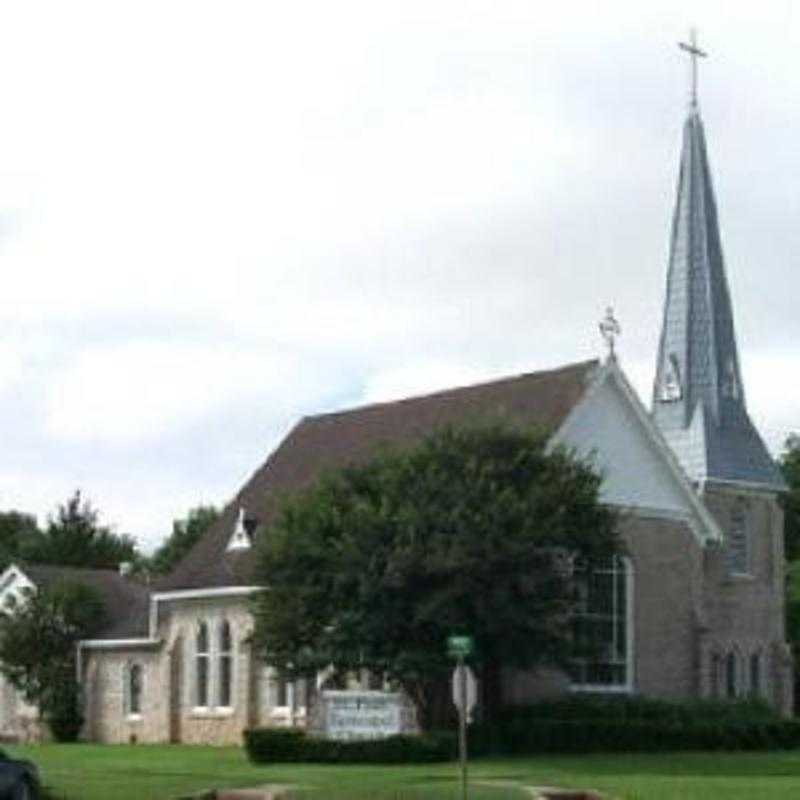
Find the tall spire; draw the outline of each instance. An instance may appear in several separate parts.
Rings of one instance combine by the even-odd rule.
[[[776,489],[783,488],[783,480],[747,413],[736,342],[730,296],[725,273],[716,206],[708,160],[703,126],[696,102],[691,105],[684,127],[676,203],[672,226],[663,323],[659,345],[653,399],[653,418],[693,480],[757,484]]]

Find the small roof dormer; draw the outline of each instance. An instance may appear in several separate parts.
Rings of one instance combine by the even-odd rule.
[[[246,509],[242,506],[239,509],[233,531],[227,547],[227,552],[251,549],[255,531],[258,524],[257,519],[247,513]]]

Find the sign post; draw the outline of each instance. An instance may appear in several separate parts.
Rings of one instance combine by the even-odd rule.
[[[476,701],[476,683],[470,669],[464,663],[465,658],[473,652],[474,646],[472,638],[467,636],[450,636],[447,641],[449,655],[457,660],[457,664],[453,677],[453,700],[458,710],[459,722],[459,756],[461,771],[462,800],[467,800],[467,782],[468,778],[467,759],[467,719]]]

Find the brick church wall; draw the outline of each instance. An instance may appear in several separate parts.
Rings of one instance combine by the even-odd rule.
[[[790,713],[792,705],[791,663],[785,642],[784,621],[784,592],[785,570],[783,546],[783,513],[774,496],[768,493],[721,488],[708,488],[703,498],[725,535],[730,531],[732,511],[735,503],[744,501],[750,550],[750,565],[746,575],[731,574],[725,546],[707,555],[705,600],[709,629],[705,645],[706,673],[713,654],[723,655],[734,650],[740,659],[738,673],[739,693],[743,695],[752,692],[748,682],[748,661],[752,654],[761,653],[763,657],[763,684],[760,694],[784,713]],[[713,686],[709,684],[709,693],[713,692]]]
[[[634,629],[633,688],[635,692],[665,699],[681,699],[695,696],[697,691],[696,662],[698,618],[701,614],[703,553],[699,542],[685,523],[667,519],[639,519],[631,517],[623,521],[622,532],[633,566],[634,601],[633,606]]]

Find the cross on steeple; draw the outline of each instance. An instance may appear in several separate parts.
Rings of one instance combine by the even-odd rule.
[[[691,58],[692,73],[691,90],[691,106],[693,109],[697,107],[697,77],[698,73],[697,66],[697,59],[700,57],[707,57],[708,54],[697,46],[697,33],[695,28],[690,28],[689,42],[679,42],[678,46],[689,54]]]
[[[608,307],[604,318],[600,321],[599,326],[600,333],[605,342],[608,349],[608,356],[611,361],[616,360],[615,347],[616,338],[621,334],[621,326],[614,316],[613,307]]]

